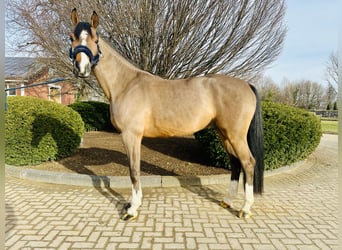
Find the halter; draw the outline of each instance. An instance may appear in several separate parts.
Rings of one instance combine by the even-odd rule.
[[[69,50],[69,56],[73,61],[74,62],[76,58],[77,54],[82,52],[86,54],[88,57],[93,68],[94,67],[95,67],[99,61],[101,55],[101,51],[99,46],[97,43],[98,54],[94,56],[89,48],[83,45],[79,45],[74,48],[74,50],[73,51],[71,47]]]

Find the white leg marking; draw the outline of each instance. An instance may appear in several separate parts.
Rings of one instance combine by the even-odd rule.
[[[223,200],[227,205],[232,206],[233,202],[233,201],[235,198],[238,192],[238,186],[239,182],[236,180],[232,180],[230,184],[229,189],[227,194]]]
[[[245,187],[245,203],[242,209],[242,211],[249,214],[250,213],[250,209],[252,205],[254,202],[253,185],[248,185],[246,182]]]
[[[142,192],[141,185],[139,181],[139,188],[136,192],[132,184],[132,195],[131,200],[130,202],[131,206],[127,211],[128,214],[133,216],[137,216],[137,209],[141,206],[142,202],[142,196],[143,198]]]

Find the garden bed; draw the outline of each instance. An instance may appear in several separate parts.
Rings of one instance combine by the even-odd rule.
[[[180,138],[143,138],[141,160],[141,175],[148,175],[191,176],[225,174],[230,173],[226,169],[209,166],[209,162],[200,144],[192,137],[184,137]],[[119,176],[124,176],[129,175],[128,160],[119,134],[110,132],[86,132],[81,146],[76,153],[62,160],[52,162],[48,162],[35,166],[30,166],[30,168],[44,170],[63,172],[69,172],[92,175]]]

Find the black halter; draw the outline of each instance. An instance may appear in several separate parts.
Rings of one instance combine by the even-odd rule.
[[[73,51],[71,47],[69,50],[69,56],[73,61],[74,62],[76,58],[77,54],[82,52],[86,54],[88,57],[92,66],[92,67],[96,66],[99,61],[101,54],[101,52],[98,44],[97,43],[98,53],[98,54],[94,56],[89,48],[85,46],[81,45],[76,46]]]

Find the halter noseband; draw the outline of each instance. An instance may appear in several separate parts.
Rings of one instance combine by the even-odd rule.
[[[98,54],[94,56],[89,48],[85,46],[81,45],[76,46],[73,51],[71,47],[69,50],[69,56],[73,61],[74,62],[76,58],[77,54],[82,52],[86,54],[88,57],[92,66],[92,67],[96,66],[99,61],[101,53],[100,49],[98,44],[97,43],[98,53]]]

